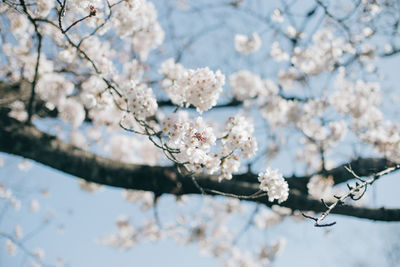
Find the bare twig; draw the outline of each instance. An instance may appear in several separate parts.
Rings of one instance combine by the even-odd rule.
[[[354,200],[359,200],[365,193],[368,185],[371,185],[382,176],[390,173],[400,169],[400,165],[395,165],[397,166],[390,167],[373,175],[371,178],[360,183],[356,183],[356,186],[352,186],[348,185],[349,189],[349,192],[341,197],[335,196],[337,200],[328,206],[322,199],[323,204],[328,208],[320,217],[313,217],[302,213],[304,217],[314,220],[315,222],[314,226],[318,227],[322,227],[331,226],[337,223],[335,222],[324,224],[322,222],[331,212],[337,205],[343,204],[346,199],[350,198]],[[362,191],[361,195],[356,198],[356,194],[360,192]],[[354,176],[360,178],[353,171]]]

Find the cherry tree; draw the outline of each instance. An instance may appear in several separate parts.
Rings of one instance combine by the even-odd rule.
[[[154,213],[140,225],[135,225],[125,216],[116,218],[116,232],[99,235],[99,243],[127,250],[139,242],[172,239],[181,244],[194,243],[227,266],[265,266],[275,258],[284,245],[284,240],[259,240],[250,249],[240,245],[240,239],[252,228],[263,231],[287,218],[306,221],[317,227],[334,227],[341,217],[330,218],[335,214],[377,221],[400,221],[400,208],[371,208],[364,202],[365,194],[374,183],[400,168],[400,132],[396,116],[398,99],[393,82],[386,80],[381,66],[386,58],[396,57],[400,51],[398,2],[387,0],[321,1],[274,1],[228,0],[214,1],[88,0],[1,0],[0,5],[0,151],[34,161],[77,177],[82,190],[93,192],[105,186],[120,187],[124,199]],[[44,250],[27,248],[23,242],[23,229],[17,224],[14,233],[0,232],[11,255],[21,250],[31,256],[33,266],[43,264]],[[157,204],[172,195],[178,207],[202,199],[201,210],[178,209],[171,219],[159,217]],[[0,184],[0,199],[18,211],[21,202],[6,184]],[[246,226],[237,232],[231,230],[230,222],[244,215],[248,216]],[[40,205],[32,200],[29,205],[34,212]]]

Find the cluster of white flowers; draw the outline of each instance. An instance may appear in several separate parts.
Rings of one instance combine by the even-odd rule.
[[[186,99],[184,90],[176,85],[177,81],[182,79],[183,75],[184,75],[185,69],[181,64],[175,63],[173,58],[169,58],[161,64],[159,71],[160,74],[164,75],[164,78],[161,83],[162,86],[165,90],[168,96],[174,104],[181,106],[184,104]]]
[[[289,54],[283,50],[280,46],[279,42],[276,41],[271,44],[270,53],[270,54],[274,59],[274,60],[278,62],[285,61],[289,61]]]
[[[380,83],[370,82],[366,82],[359,80],[355,83],[347,80],[345,76],[345,69],[341,68],[335,84],[339,89],[330,96],[330,104],[343,114],[350,113],[353,118],[363,122],[364,125],[368,125],[375,124],[375,120],[380,120],[382,116],[380,111],[377,108],[381,101]]]
[[[305,77],[303,73],[296,68],[294,67],[289,67],[289,69],[285,70],[279,70],[278,73],[278,81],[282,88],[286,90],[294,89],[298,87],[304,82]]]
[[[67,2],[69,8],[75,12],[81,13],[84,14],[89,13],[89,7],[92,6],[97,9],[99,9],[103,8],[104,2],[101,0],[71,0]],[[41,0],[44,1],[46,0]]]
[[[19,37],[24,36],[27,34],[32,33],[33,29],[31,24],[30,24],[28,19],[26,16],[22,16],[17,13],[18,12],[12,12],[12,11],[7,13],[7,17],[8,17],[11,24],[10,27],[11,32],[12,30],[12,34]]]
[[[341,68],[335,84],[339,89],[330,96],[330,104],[342,114],[350,114],[352,121],[352,129],[361,140],[373,146],[377,152],[396,162],[400,160],[400,137],[398,125],[384,119],[383,113],[379,108],[382,96],[379,83],[373,82],[367,82],[360,80],[353,82],[347,80],[345,68]],[[339,124],[331,130],[339,136],[343,128]]]
[[[200,116],[194,120],[189,119],[186,112],[178,112],[180,113],[168,115],[161,123],[163,133],[169,137],[168,142],[169,146],[180,150],[180,152],[177,156],[181,162],[189,162],[198,168],[207,165],[208,162],[215,160],[218,162],[218,159],[215,159],[209,154],[211,147],[215,145],[216,137],[213,130],[210,125],[205,122]],[[210,169],[210,174],[216,171],[215,169]]]
[[[60,113],[59,115],[61,119],[67,122],[71,122],[72,126],[75,128],[79,127],[83,122],[85,118],[85,111],[83,106],[79,101],[74,99],[75,98],[67,98],[62,105],[58,108]]]
[[[132,43],[134,50],[139,56],[142,61],[146,60],[150,52],[160,46],[164,40],[165,34],[159,23],[156,23],[147,29],[138,32],[134,35],[132,39]]]
[[[37,84],[37,92],[41,99],[42,99],[48,103],[47,105],[50,109],[62,105],[68,95],[72,94],[74,87],[73,83],[67,80],[66,80],[64,76],[56,73],[50,73],[42,76],[39,80]]]
[[[358,133],[359,138],[363,141],[373,145],[377,152],[383,154],[389,159],[393,160],[395,162],[400,162],[400,133],[399,126],[389,121],[385,121],[381,123],[370,128],[369,129]]]
[[[301,114],[301,107],[299,102],[294,100],[286,100],[281,97],[277,96],[272,96],[274,97],[269,98],[267,102],[262,106],[260,108],[261,115],[268,121],[271,127],[278,127],[286,125],[291,122],[296,122],[300,120]]]
[[[91,36],[91,37],[84,40],[81,44],[81,48],[87,55],[92,61],[86,60],[83,61],[87,67],[92,67],[92,62],[96,65],[97,69],[105,76],[111,76],[116,72],[116,68],[112,60],[116,53],[116,52],[111,46],[109,42],[104,43],[99,37],[95,36]]]
[[[264,83],[260,76],[252,73],[252,72],[245,70],[241,70],[241,71],[234,73],[230,75],[229,80],[230,85],[233,89],[233,91],[235,98],[242,101],[247,99],[256,97],[264,88]]]
[[[153,4],[144,0],[128,0],[115,7],[115,16],[113,16],[113,26],[117,31],[118,35],[124,38],[130,36],[132,36],[131,40],[134,50],[139,56],[141,60],[146,61],[150,51],[158,47],[164,41],[164,32],[157,20],[157,12]]]
[[[255,52],[259,50],[262,44],[261,39],[258,33],[254,32],[252,35],[252,37],[245,35],[240,34],[236,34],[234,39],[235,43],[235,47],[236,51],[241,52],[239,53],[247,54]]]
[[[236,155],[230,155],[222,160],[221,167],[221,174],[219,177],[220,182],[223,179],[231,180],[232,179],[232,175],[233,173],[237,173],[239,171],[240,163],[239,157]]]
[[[340,37],[335,37],[331,31],[327,29],[323,29],[316,32],[313,36],[313,45],[303,50],[297,46],[294,50],[294,53],[291,60],[294,65],[300,70],[308,75],[317,75],[323,72],[332,70],[334,66],[340,59],[344,52],[353,53],[355,52],[353,47],[349,43],[345,43],[344,39]]]
[[[127,0],[129,1],[124,1],[122,5],[117,5],[113,12],[115,12],[115,16],[113,16],[113,26],[118,32],[118,36],[125,37],[131,35],[137,31],[144,29],[156,22],[157,18],[157,12],[153,4],[144,0]]]
[[[188,105],[193,105],[200,113],[208,110],[215,106],[222,90],[222,87],[225,83],[225,77],[218,69],[215,73],[208,68],[190,69],[184,69],[181,64],[176,64],[170,59],[169,59],[163,63],[159,72],[166,77],[162,83],[168,94],[172,102],[177,105],[181,106],[185,103]]]
[[[275,199],[278,200],[278,203],[281,203],[287,200],[289,193],[289,189],[288,184],[283,177],[281,173],[276,169],[277,170],[272,170],[271,168],[267,168],[266,172],[263,173],[259,173],[258,178],[259,183],[260,181],[260,189],[267,192],[269,201],[274,201]]]
[[[108,145],[106,149],[110,154],[111,158],[120,161],[128,163],[139,164],[146,164],[151,166],[156,165],[160,158],[160,152],[151,142],[146,139],[139,138],[134,136],[122,135],[117,135],[112,136],[109,141]]]
[[[344,138],[347,133],[347,126],[346,122],[342,120],[340,121],[335,121],[329,122],[327,126],[322,125],[319,121],[307,116],[308,117],[303,117],[301,121],[297,125],[303,132],[306,136],[310,138],[314,141],[319,143],[323,143],[325,148],[329,147],[333,147],[338,141]]]
[[[328,200],[332,198],[333,197],[332,188],[334,184],[333,176],[325,177],[321,175],[313,175],[310,179],[307,185],[308,193],[308,194],[314,198],[319,200],[321,199]]]
[[[54,1],[50,0],[38,0],[37,2],[36,0],[36,5],[37,9],[36,11],[38,15],[42,17],[46,17],[50,12],[51,9],[54,8]]]
[[[133,80],[130,85],[126,90],[127,100],[128,98],[128,107],[131,112],[139,119],[144,119],[147,117],[154,115],[158,108],[157,101],[155,97],[151,88],[148,88],[146,84],[138,84]]]
[[[189,118],[186,112],[181,111],[177,113],[173,113],[167,116],[161,123],[161,128],[163,133],[168,139],[168,147],[179,150],[179,153],[174,153],[174,157],[181,163],[188,163],[191,169],[196,172],[200,172],[204,169],[209,174],[215,173],[220,169],[220,179],[232,179],[232,173],[236,173],[239,169],[240,165],[240,156],[248,158],[254,155],[257,150],[257,144],[256,140],[252,135],[254,128],[251,120],[241,115],[229,118],[224,130],[221,134],[221,147],[216,146],[217,137],[211,125],[207,123],[200,117],[193,120]]]
[[[248,158],[254,155],[257,151],[257,141],[252,135],[254,131],[254,127],[251,119],[244,117],[246,116],[238,115],[234,117],[230,117],[226,125],[226,131],[222,140],[223,147],[223,151],[224,155],[228,155],[237,149],[241,150],[243,157]]]
[[[82,91],[80,95],[81,98],[85,107],[89,109],[93,108],[97,105],[101,103],[101,97],[102,93],[106,90],[107,86],[107,84],[100,77],[93,75],[86,80],[82,83],[81,87]]]

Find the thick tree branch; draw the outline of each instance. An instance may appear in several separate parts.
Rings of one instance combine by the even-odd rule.
[[[132,189],[151,191],[159,195],[166,193],[178,195],[187,194],[200,194],[199,190],[190,177],[180,175],[174,167],[164,167],[158,166],[154,167],[139,165],[127,164],[96,155],[90,152],[82,150],[39,130],[32,126],[26,125],[6,116],[3,111],[0,115],[0,151],[28,158],[61,171],[84,179],[90,182],[117,187]],[[215,190],[237,195],[251,195],[259,190],[257,184],[239,181],[233,177],[232,181],[218,182],[217,178],[212,176],[200,176],[195,179],[202,188]],[[377,209],[349,206],[336,206],[332,213],[381,221],[400,221],[400,209]],[[319,201],[311,199],[295,190],[291,190],[289,199],[280,205],[296,210],[322,212],[326,209],[325,205]],[[277,203],[270,202],[265,196],[250,200],[270,206]],[[287,179],[291,187],[291,179]]]
[[[354,175],[347,171],[346,167],[350,167],[358,176],[370,176],[389,167],[395,166],[397,164],[384,158],[358,158],[340,165],[333,169],[324,172],[320,171],[306,176],[294,176],[290,177],[289,182],[290,188],[298,190],[301,194],[307,194],[307,184],[309,180],[313,175],[320,174],[333,177],[335,185],[346,182],[355,178]],[[21,100],[27,104],[29,97],[29,83],[25,82],[18,84],[11,84],[0,82],[0,105],[8,105],[17,99]],[[45,102],[38,100],[35,104],[35,114],[41,117],[57,117],[58,113],[56,109],[50,110],[45,107]],[[250,183],[258,183],[257,177],[251,173],[243,173],[245,174],[236,175],[235,180]],[[227,104],[223,104],[216,107],[223,107],[234,106],[241,102],[235,100]],[[169,101],[164,101],[164,105],[174,105]],[[85,121],[90,121],[90,119],[86,117]]]
[[[397,164],[385,158],[358,158],[351,161],[338,166],[332,169],[324,171],[320,171],[306,176],[297,176],[293,175],[288,181],[291,189],[295,189],[299,191],[304,194],[307,194],[307,184],[310,178],[314,175],[323,175],[327,177],[332,176],[334,180],[335,185],[339,184],[344,183],[355,178],[353,174],[349,172],[346,168],[349,167],[359,176],[370,176],[378,172],[385,170],[386,168],[395,166]],[[257,181],[256,177],[252,174],[246,174],[237,175],[236,178],[237,180],[256,183]]]

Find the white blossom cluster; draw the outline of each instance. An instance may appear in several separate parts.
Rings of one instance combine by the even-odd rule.
[[[321,175],[313,175],[310,179],[307,185],[307,187],[309,195],[316,199],[320,200],[321,199],[327,200],[332,198],[333,194],[332,188],[334,184],[333,176],[325,177]]]
[[[212,174],[218,170],[219,163],[219,159],[214,157],[211,153],[211,147],[215,145],[216,137],[212,127],[205,122],[200,116],[194,120],[191,120],[186,112],[179,112],[171,114],[164,119],[161,123],[162,130],[165,135],[168,136],[168,145],[172,148],[179,149],[180,153],[176,155],[177,159],[181,162],[186,162],[190,163],[193,169],[200,169],[205,165],[208,173]]]
[[[77,100],[73,98],[67,98],[63,104],[59,107],[59,113],[60,111],[59,117],[63,120],[67,122],[71,122],[72,126],[76,128],[82,124],[85,118],[85,111],[83,105]]]
[[[106,149],[109,153],[112,159],[128,163],[137,164],[147,164],[151,166],[155,165],[159,160],[160,156],[160,152],[150,141],[146,140],[133,136],[116,134],[111,137]]]
[[[378,153],[385,155],[389,159],[395,162],[400,162],[400,131],[399,126],[389,121],[385,121],[381,124],[377,125],[366,130],[358,133],[359,137],[362,141],[366,142],[372,145]]]
[[[83,14],[88,13],[89,9],[89,8],[91,5],[95,7],[96,9],[100,9],[103,7],[104,3],[102,0],[71,0],[69,1],[68,2],[68,7],[72,9],[73,11],[78,12]],[[53,2],[55,1],[50,1],[42,0],[39,2]]]
[[[250,72],[251,71],[243,70],[232,74],[229,77],[229,81],[230,85],[233,89],[234,94],[236,99],[242,101],[247,99],[256,97],[264,88],[264,83],[262,79],[257,75]]]
[[[254,127],[252,121],[245,117],[246,116],[238,115],[234,117],[230,117],[226,125],[226,131],[222,140],[223,147],[223,151],[224,155],[228,155],[232,152],[236,150],[241,150],[243,157],[248,158],[254,155],[257,151],[257,141],[252,135],[254,131]]]
[[[186,95],[184,90],[176,85],[178,80],[182,80],[185,70],[185,68],[179,63],[175,63],[173,58],[169,58],[161,64],[159,71],[160,74],[164,75],[164,79],[162,80],[161,85],[165,90],[168,96],[174,104],[181,106],[185,103],[186,99]]]
[[[286,90],[290,90],[295,89],[300,87],[304,84],[305,76],[303,73],[296,68],[292,66],[285,71],[286,70],[279,70],[278,75],[278,81],[282,88]]]
[[[273,128],[282,126],[287,125],[292,122],[296,123],[300,120],[301,114],[301,107],[298,101],[287,100],[279,96],[273,96],[268,98],[266,103],[260,107],[260,112],[262,116],[266,119]]]
[[[373,125],[382,118],[381,112],[377,107],[381,102],[381,95],[379,83],[373,82],[366,82],[359,80],[354,83],[346,79],[345,69],[341,68],[336,80],[336,85],[339,89],[330,96],[330,104],[343,114],[350,113],[353,118],[361,123],[361,125]]]
[[[117,29],[119,36],[125,37],[131,35],[135,32],[146,28],[150,26],[157,21],[157,12],[153,4],[144,0],[130,0],[128,1],[124,1],[123,5],[118,5],[115,11],[115,15],[113,18],[113,28]]]
[[[346,136],[347,132],[347,124],[344,120],[332,121],[328,123],[321,123],[321,119],[324,115],[324,114],[329,106],[325,99],[311,99],[304,104],[299,112],[299,117],[296,126],[309,138],[318,144],[326,149],[334,146],[342,139]]]
[[[165,76],[162,84],[171,100],[175,104],[181,106],[184,104],[189,105],[193,105],[200,113],[208,110],[215,106],[222,90],[222,87],[225,83],[225,77],[218,69],[215,73],[208,68],[190,69],[184,69],[182,65],[174,63],[172,59],[169,59],[161,65],[159,72]]]
[[[266,172],[262,173],[259,173],[258,178],[259,183],[260,181],[260,189],[267,192],[269,201],[274,201],[275,199],[278,200],[278,203],[281,203],[287,200],[289,193],[289,189],[288,184],[285,180],[282,175],[277,169],[273,170],[271,168],[267,168]]]
[[[150,51],[158,47],[163,42],[165,34],[157,20],[157,11],[152,3],[144,0],[128,0],[130,1],[125,1],[115,9],[115,16],[113,16],[113,26],[117,31],[118,35],[123,38],[131,36],[131,40],[134,50],[139,56],[141,60],[146,61]]]
[[[373,146],[377,152],[396,162],[400,160],[400,141],[399,126],[392,122],[384,119],[383,114],[379,107],[382,101],[382,96],[379,83],[373,82],[366,82],[362,80],[358,80],[355,82],[347,81],[345,69],[341,68],[335,84],[339,89],[331,95],[330,100],[331,105],[337,109],[341,114],[350,114],[352,121],[352,129],[361,140]],[[341,126],[335,131],[339,134]]]
[[[340,37],[335,37],[331,31],[327,29],[322,29],[324,30],[320,30],[313,35],[313,45],[305,49],[298,47],[294,48],[294,53],[290,61],[300,70],[304,73],[308,75],[317,75],[323,72],[332,70],[334,66],[340,59],[344,52],[353,53],[355,52],[353,48],[349,43],[345,43],[344,39]]]
[[[271,44],[270,53],[270,55],[273,57],[276,62],[287,61],[289,61],[289,54],[283,50],[280,46],[279,42],[276,41]]]
[[[347,53],[353,55],[356,51],[352,44],[348,43],[341,37],[336,37],[330,29],[325,28],[316,32],[312,37],[313,42],[310,46],[303,48],[300,46],[296,46],[293,51],[293,55],[290,57],[286,51],[280,47],[280,43],[276,41],[272,43],[270,53],[273,58],[278,62],[285,61],[291,61],[292,66],[285,70],[280,70],[278,73],[279,84],[285,89],[292,89],[303,82],[306,76],[316,76],[322,73],[334,70],[336,64],[342,62],[343,55]],[[361,51],[361,57],[367,57],[371,54],[364,45]],[[297,34],[294,28],[288,28],[287,34],[291,38]]]
[[[234,40],[235,48],[239,53],[246,54],[252,53],[257,51],[261,48],[262,42],[260,37],[258,33],[254,32],[251,37],[246,35],[240,34],[236,34]]]
[[[66,100],[67,96],[71,95],[74,90],[74,84],[66,79],[64,75],[57,74],[57,73],[50,72],[43,75],[39,80],[37,86],[37,92],[44,101],[46,101],[49,108],[53,108],[62,106]]]
[[[179,153],[174,153],[174,157],[181,163],[188,163],[192,171],[199,172],[204,169],[208,174],[213,174],[220,170],[220,179],[232,179],[232,173],[236,173],[239,169],[240,165],[240,155],[244,158],[248,158],[256,154],[257,148],[257,144],[256,140],[252,135],[254,130],[252,121],[241,115],[229,118],[222,135],[221,142],[221,147],[217,146],[217,136],[211,125],[207,123],[200,117],[194,119],[190,119],[187,113],[182,112],[173,113],[167,116],[161,123],[161,128],[163,133],[168,139],[168,147],[179,150]]]
[[[100,77],[93,75],[83,82],[81,86],[82,90],[80,97],[82,100],[85,107],[89,109],[95,108],[97,106],[103,104],[104,100],[103,98],[102,100],[102,94],[106,91],[107,85]]]
[[[50,12],[53,7],[54,9],[54,1],[48,0],[39,0],[37,1],[36,2],[36,7],[37,9],[35,10],[38,15],[42,17],[46,17]]]
[[[221,181],[223,179],[231,180],[232,178],[232,174],[238,172],[240,167],[240,160],[239,156],[235,155],[230,155],[222,159],[221,165],[220,167],[221,169],[221,173],[219,179]]]
[[[138,119],[142,120],[150,116],[154,115],[158,107],[156,99],[151,88],[148,88],[146,84],[137,84],[133,81],[130,86],[126,89],[126,93],[128,101],[128,108]]]
[[[91,60],[91,61],[84,59],[83,61],[84,65],[88,67],[92,67],[94,63],[96,67],[104,76],[109,77],[116,73],[116,68],[113,59],[116,55],[116,51],[112,48],[109,42],[104,43],[100,37],[95,36],[91,36],[91,37],[84,40],[81,45],[81,49],[84,51]]]

